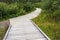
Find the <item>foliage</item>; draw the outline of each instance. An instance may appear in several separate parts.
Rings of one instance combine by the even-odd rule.
[[[60,30],[59,32],[60,28],[60,0],[42,0],[41,2],[37,3],[35,3],[35,4],[36,7],[40,7],[42,10],[41,14],[37,17],[32,20],[44,31],[51,40],[60,40]]]
[[[38,25],[40,29],[42,29],[43,32],[44,30],[44,34],[45,32],[47,36],[52,40],[60,40],[60,30],[59,32],[60,28],[60,21],[56,22],[49,17],[50,18],[46,18],[51,14],[47,14],[50,12],[42,11],[42,13],[37,17],[32,20]]]
[[[58,12],[60,10],[60,0],[42,0],[41,2],[38,3],[35,3],[35,6],[38,7],[42,8],[43,10],[45,10],[50,13],[49,15],[52,16],[52,18],[58,19],[59,18],[60,20],[59,15],[60,15],[60,12]],[[58,14],[56,15],[56,14]],[[56,12],[56,13],[55,13]],[[55,15],[55,16],[54,16]],[[58,16],[57,16],[58,15]]]
[[[55,20],[57,23],[60,19],[60,10],[55,10],[53,13],[53,18],[55,18]],[[58,20],[58,21],[57,22],[57,20]]]
[[[3,3],[0,3],[0,17],[1,19],[4,13],[5,15],[7,11],[6,7],[7,9],[7,5]]]
[[[23,9],[27,12],[30,12],[31,11],[35,9],[34,5],[30,3],[27,3],[25,4]],[[32,10],[31,10],[31,9],[32,9]]]
[[[24,15],[34,10],[35,8],[33,4],[29,3],[24,4],[22,3],[13,3],[9,4],[1,2],[0,3],[0,20],[2,20],[11,18],[19,16]]]

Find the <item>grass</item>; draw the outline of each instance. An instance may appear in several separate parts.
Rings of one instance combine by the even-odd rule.
[[[52,40],[60,40],[60,21],[56,22],[51,18],[50,17],[48,18],[47,19],[48,15],[47,13],[49,12],[45,13],[47,12],[42,12],[39,16],[33,19],[33,20],[38,26],[38,27],[42,29],[48,37]]]
[[[8,27],[3,27],[5,28],[0,28],[0,40],[3,40],[4,37]]]
[[[3,39],[8,28],[10,23],[9,20],[3,20],[5,21],[0,21],[0,40],[4,40]]]

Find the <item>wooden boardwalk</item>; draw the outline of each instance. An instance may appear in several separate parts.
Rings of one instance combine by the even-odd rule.
[[[47,40],[47,38],[37,29],[31,21],[30,19],[34,18],[34,17],[38,16],[41,11],[42,10],[37,8],[35,11],[29,14],[22,16],[10,19],[11,28],[10,29],[7,36],[4,40]]]

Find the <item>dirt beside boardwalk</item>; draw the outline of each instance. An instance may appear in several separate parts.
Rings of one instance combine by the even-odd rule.
[[[10,24],[9,20],[4,20],[6,21],[1,21],[0,24],[0,40],[4,40],[3,39],[8,28]]]
[[[4,20],[6,21],[1,21],[0,24],[0,28],[3,28],[10,25],[10,24],[9,20]]]

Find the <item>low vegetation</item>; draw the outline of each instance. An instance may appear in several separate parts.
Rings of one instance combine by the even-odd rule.
[[[60,21],[56,22],[51,18],[49,18],[51,17],[47,18],[49,16],[45,16],[49,14],[45,14],[45,12],[42,12],[39,16],[33,19],[33,21],[37,24],[39,28],[41,28],[44,33],[52,40],[60,40]]]
[[[41,14],[37,17],[32,20],[40,27],[38,28],[41,28],[51,40],[60,40],[60,0],[42,0],[41,2],[37,3],[35,3],[35,6],[41,8],[42,10]]]
[[[44,31],[51,40],[60,40],[60,30],[59,32],[60,28],[60,0],[14,0],[16,1],[8,0],[1,0],[4,2],[0,2],[0,21],[3,20],[4,20],[15,17],[19,16],[24,15],[36,9],[34,8],[37,7],[38,7],[42,9],[42,10],[41,14],[37,17],[32,20]]]
[[[4,20],[15,17],[19,16],[24,15],[34,10],[35,10],[35,8],[33,4],[29,3],[28,2],[24,4],[23,3],[19,3],[15,2],[17,3],[12,3],[8,4],[6,3],[0,2],[0,20]]]

